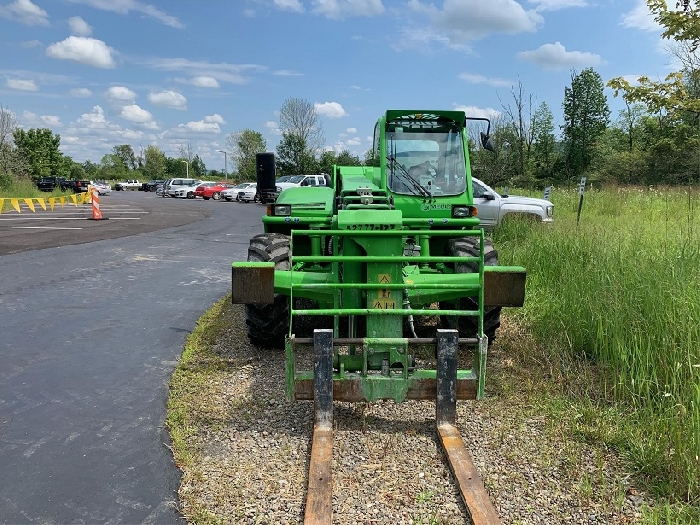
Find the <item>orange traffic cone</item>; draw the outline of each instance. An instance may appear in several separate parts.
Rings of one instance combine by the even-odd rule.
[[[99,190],[95,187],[89,189],[91,189],[92,196],[91,200],[92,204],[92,215],[91,220],[105,220],[108,218],[103,217],[102,213],[100,209],[99,194]]]

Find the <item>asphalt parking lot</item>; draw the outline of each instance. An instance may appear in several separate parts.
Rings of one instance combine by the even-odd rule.
[[[92,221],[90,205],[0,214],[0,497],[0,523],[25,524],[102,523],[125,524],[181,523],[177,494],[181,473],[174,464],[164,423],[168,397],[168,383],[189,334],[202,314],[231,290],[231,261],[245,260],[250,237],[262,231],[260,220],[265,208],[257,204],[163,198],[144,192],[117,192],[101,198],[101,210],[108,220]]]
[[[177,199],[158,197],[155,193],[135,191],[113,192],[100,198],[100,207],[104,220],[92,220],[92,209],[91,204],[74,205],[71,201],[46,211],[36,205],[33,213],[23,202],[20,214],[13,209],[0,214],[0,256],[30,250],[83,243],[144,233],[181,225],[206,218],[211,216],[215,205],[229,205],[233,203],[197,200]]]

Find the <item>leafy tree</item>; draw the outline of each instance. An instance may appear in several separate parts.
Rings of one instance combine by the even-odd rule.
[[[333,165],[344,166],[360,166],[362,163],[359,158],[351,153],[347,149],[338,154],[331,150],[324,151],[318,159],[318,168],[321,173],[332,174]]]
[[[566,87],[563,105],[564,113],[564,123],[563,130],[564,140],[567,146],[566,162],[570,176],[577,177],[586,171],[593,159],[597,139],[605,130],[609,122],[610,112],[604,92],[604,85],[601,76],[590,67],[577,74],[572,70],[572,82],[570,87]]]
[[[70,178],[74,180],[85,180],[87,177],[85,171],[83,167],[80,163],[74,162],[70,157],[66,157],[67,162],[70,164]]]
[[[318,164],[315,158],[310,152],[305,141],[300,135],[293,133],[284,133],[283,138],[277,146],[277,167],[279,175],[310,174],[318,171]]]
[[[346,149],[338,153],[336,164],[342,166],[358,166],[362,165],[362,164],[358,156],[352,154]],[[331,172],[323,172],[329,174]]]
[[[550,180],[554,179],[554,168],[556,161],[556,152],[553,119],[553,115],[546,102],[542,102],[535,112],[532,121],[532,135],[533,139],[532,154],[532,162],[535,180]]]
[[[365,152],[363,164],[366,166],[380,166],[380,160],[376,154],[374,148],[371,148]]]
[[[190,177],[204,177],[207,172],[205,164],[203,160],[197,155],[195,155],[192,160],[190,164],[189,169]]]
[[[155,145],[148,145],[144,151],[144,156],[145,164],[143,169],[145,177],[151,180],[165,179],[167,165],[166,161],[166,157],[163,151]]]
[[[32,178],[36,179],[47,176],[62,176],[67,177],[69,173],[63,161],[63,154],[59,151],[60,135],[54,135],[50,129],[45,128],[24,130],[20,128],[15,128],[13,135],[14,142],[19,156],[25,160],[29,168],[29,172]]]
[[[256,180],[256,154],[266,152],[266,142],[261,133],[250,129],[245,129],[240,131],[232,133],[227,137],[227,144],[232,161],[237,167],[238,176],[244,180]]]
[[[138,168],[137,159],[133,149],[130,145],[119,145],[113,147],[113,153],[122,159],[123,164],[129,169],[134,170]]]
[[[700,43],[700,3],[696,0],[680,0],[675,3],[676,9],[670,8],[666,0],[647,0],[647,4],[654,18],[664,29],[662,37],[668,39],[673,39],[679,41],[686,41],[690,43],[694,52]]]
[[[122,158],[118,155],[112,153],[110,154],[106,154],[102,157],[99,170],[100,178],[107,180],[128,179],[128,169]]]
[[[82,167],[85,175],[91,179],[98,178],[99,166],[90,160],[87,160],[82,163]]]
[[[302,138],[308,149],[314,154],[322,149],[325,140],[318,114],[313,104],[304,99],[294,98],[287,98],[284,102],[280,110],[280,129],[284,135],[292,133],[297,135]]]

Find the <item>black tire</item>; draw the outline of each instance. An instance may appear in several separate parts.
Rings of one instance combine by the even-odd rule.
[[[188,192],[186,196],[187,199],[195,199],[195,196],[193,192]]]
[[[441,316],[441,324],[446,328],[457,328],[461,337],[474,337],[478,335],[478,318],[471,316]],[[456,238],[449,241],[448,255],[464,257],[478,257],[480,252],[479,245],[479,239],[475,237]],[[501,307],[484,307],[484,333],[488,338],[489,345],[495,340],[497,330],[500,326],[500,319]],[[498,255],[490,239],[485,239],[484,246],[484,265],[489,266],[498,266]],[[461,310],[477,310],[479,301],[472,297],[462,297],[455,307]],[[478,272],[478,263],[456,263],[456,273],[467,273]],[[441,304],[441,308],[451,308],[449,304]]]
[[[289,296],[276,294],[272,304],[249,304],[245,305],[246,322],[249,340],[255,345],[265,348],[284,348],[285,337],[289,330]],[[252,262],[275,262],[275,269],[287,271],[290,267],[290,240],[287,235],[270,233],[257,235],[250,240],[247,261]]]
[[[203,199],[205,200],[209,200],[211,198],[209,197],[204,197],[203,195]]]
[[[222,197],[220,192],[214,192],[212,195],[212,199],[215,200],[221,200]]]

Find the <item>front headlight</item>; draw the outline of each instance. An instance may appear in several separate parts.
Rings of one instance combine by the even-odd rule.
[[[274,208],[274,215],[277,216],[290,216],[291,214],[291,205],[275,205]]]
[[[553,215],[553,206],[547,206],[546,209],[546,213],[548,217],[552,217]]]
[[[476,215],[476,208],[469,206],[457,205],[453,205],[452,210],[452,218],[466,218],[471,217]]]

